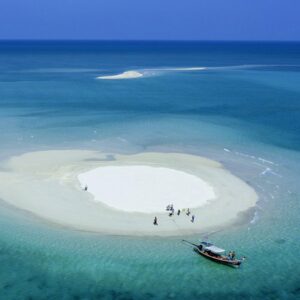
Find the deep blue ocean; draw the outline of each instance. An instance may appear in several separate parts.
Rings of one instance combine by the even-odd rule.
[[[248,258],[240,269],[236,270],[202,259],[181,243],[181,238],[141,238],[113,236],[79,232],[49,224],[0,202],[0,299],[244,299],[300,299],[299,231],[300,195],[299,181],[300,155],[300,43],[225,42],[1,42],[0,46],[0,163],[11,156],[31,151],[54,149],[94,149],[111,153],[179,152],[205,156],[221,162],[225,167],[248,183],[257,191],[259,198],[255,213],[248,217],[249,221],[210,235],[210,239],[222,247],[235,250]],[[142,73],[142,78],[122,80],[99,80],[98,76],[114,75],[133,70]],[[185,237],[197,241],[201,236]],[[191,70],[197,67],[205,67],[204,70]]]

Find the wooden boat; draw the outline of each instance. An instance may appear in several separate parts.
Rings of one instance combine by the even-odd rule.
[[[194,244],[190,242],[183,240],[185,242],[189,243],[189,244],[194,246],[194,251],[198,254],[202,256],[215,262],[234,267],[239,267],[244,260],[245,258],[244,256],[242,259],[238,259],[231,255],[225,255],[225,250],[217,247],[211,243],[202,241],[199,245]]]

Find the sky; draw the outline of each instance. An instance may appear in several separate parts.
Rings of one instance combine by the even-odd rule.
[[[293,40],[300,41],[300,0],[0,0],[0,39],[41,39],[45,40],[52,39],[57,40],[61,39],[100,40]]]

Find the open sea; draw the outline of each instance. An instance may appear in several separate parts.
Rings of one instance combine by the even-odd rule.
[[[2,42],[0,44],[0,163],[11,156],[31,151],[54,149],[93,149],[112,153],[179,152],[205,156],[220,162],[234,174],[243,179],[257,191],[259,198],[255,212],[247,217],[248,221],[220,231],[206,234],[218,246],[248,257],[240,269],[234,269],[203,259],[181,242],[182,237],[196,242],[203,237],[198,235],[167,238],[141,238],[104,235],[75,231],[43,222],[0,201],[0,300],[31,299],[247,299],[300,299],[300,184],[300,43],[210,42]],[[142,78],[123,80],[102,80],[95,77],[118,74],[132,69],[143,74]]]

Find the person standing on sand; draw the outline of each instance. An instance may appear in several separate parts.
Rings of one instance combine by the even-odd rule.
[[[178,209],[177,214],[179,216],[181,212],[180,209]]]
[[[191,212],[190,211],[188,207],[186,215],[189,216]]]
[[[157,218],[156,216],[155,216],[153,224],[156,225],[158,225]]]
[[[192,215],[192,217],[191,222],[194,223],[195,217],[195,215]]]

